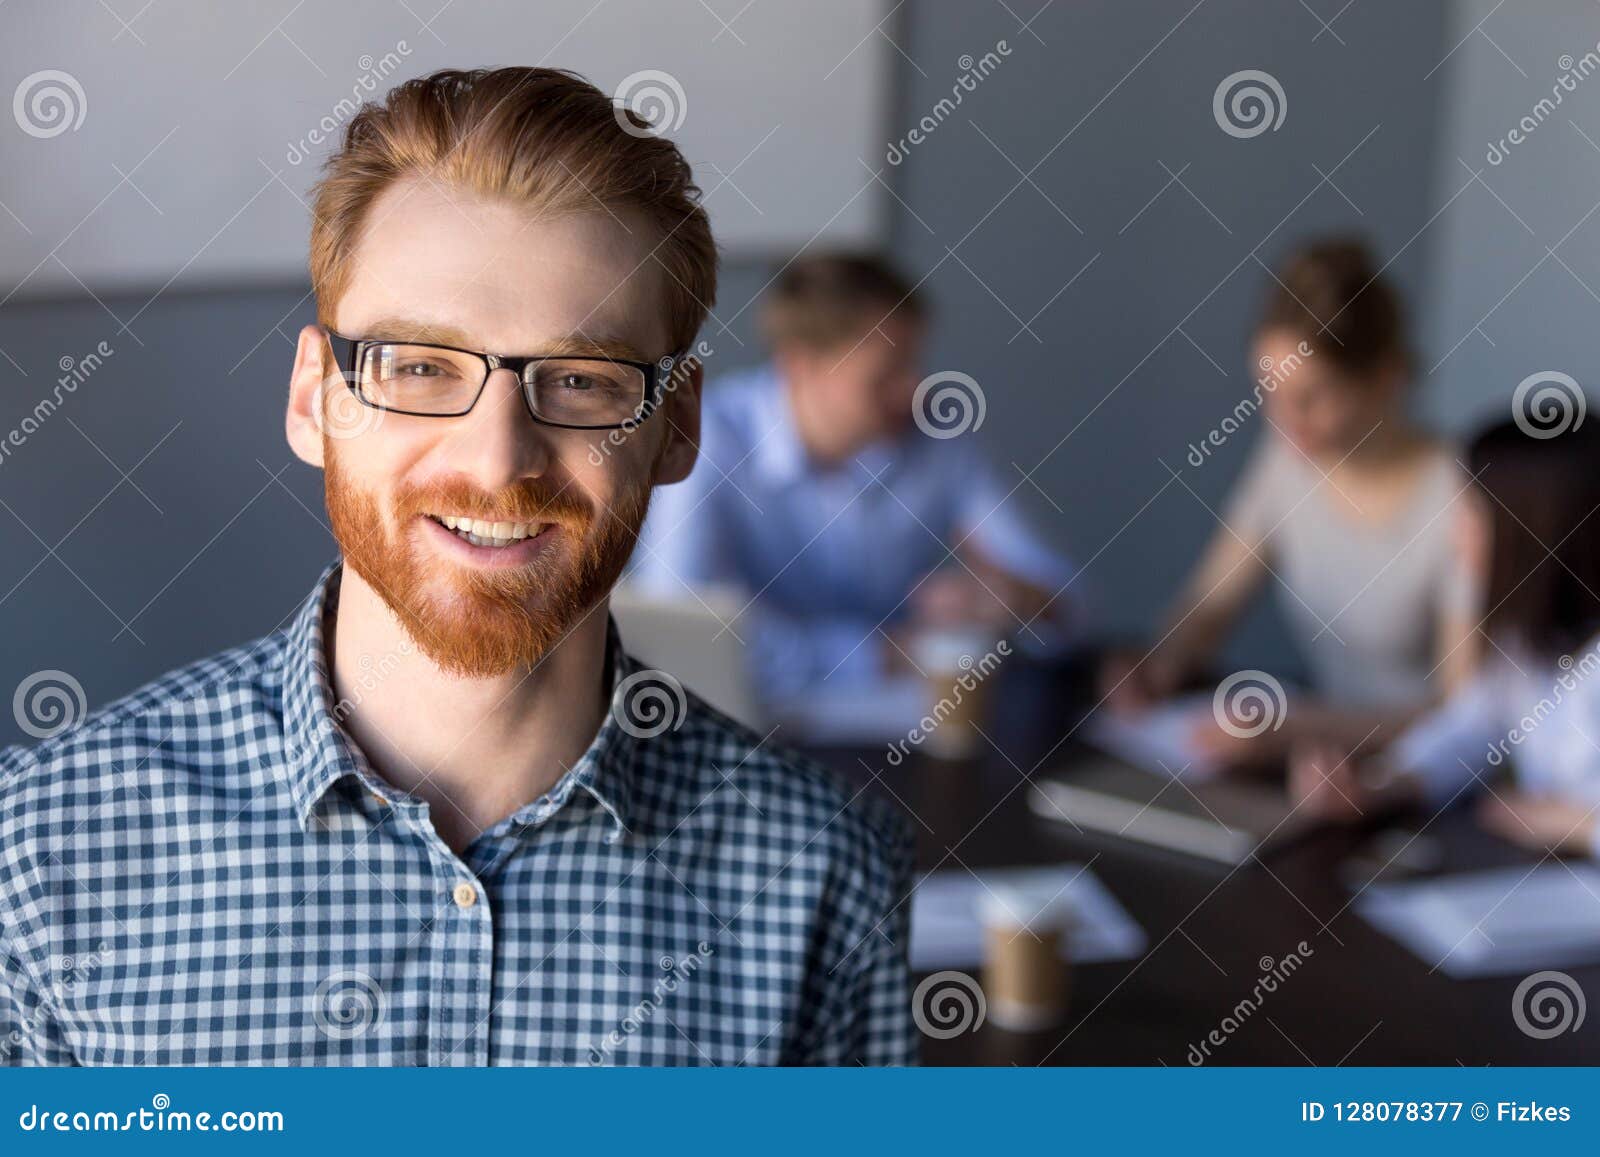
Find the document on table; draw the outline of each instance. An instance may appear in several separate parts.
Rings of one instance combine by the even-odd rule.
[[[1590,864],[1547,863],[1536,868],[1516,867],[1373,886],[1359,896],[1355,908],[1364,918],[1431,966],[1453,977],[1511,975],[1600,961],[1600,869]]]
[[[1212,694],[1196,693],[1169,699],[1134,713],[1115,712],[1103,709],[1095,713],[1082,728],[1085,741],[1124,762],[1154,773],[1186,779],[1203,779],[1215,773],[1215,763],[1196,745],[1195,734],[1199,726],[1211,718]]]
[[[983,935],[978,906],[987,889],[1013,886],[1028,890],[1043,889],[1046,895],[1059,891],[1071,915],[1067,934],[1063,939],[1064,956],[1077,963],[1093,963],[1135,958],[1145,950],[1146,934],[1090,869],[1079,863],[1065,863],[1038,868],[987,870],[975,874],[961,868],[927,874],[915,889],[912,900],[910,959],[914,970],[975,967],[983,956]]]

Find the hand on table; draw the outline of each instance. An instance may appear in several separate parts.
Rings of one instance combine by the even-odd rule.
[[[1532,850],[1587,854],[1592,850],[1596,822],[1594,810],[1550,796],[1540,796],[1518,791],[1500,791],[1481,800],[1477,809],[1478,819],[1486,829],[1513,843]]]
[[[1268,727],[1255,735],[1242,730],[1227,730],[1217,720],[1213,712],[1203,711],[1196,714],[1190,737],[1192,743],[1203,758],[1223,770],[1262,769],[1285,761],[1295,743],[1297,733],[1291,721],[1286,720],[1276,728]]]
[[[1008,583],[1003,577],[996,574],[985,575],[982,581],[962,567],[946,567],[933,573],[918,586],[910,600],[913,618],[921,626],[929,628],[950,628],[976,626],[994,630],[996,634],[1008,633],[1016,627],[1024,616],[1013,610],[1007,599]]]
[[[1179,680],[1170,665],[1153,656],[1146,656],[1130,649],[1117,649],[1108,652],[1101,660],[1097,674],[1097,693],[1101,701],[1113,711],[1135,713],[1146,709],[1177,690]]]
[[[1372,802],[1370,791],[1356,776],[1352,759],[1335,746],[1324,743],[1305,742],[1295,744],[1290,753],[1288,769],[1288,788],[1291,801],[1303,812],[1315,818],[1338,823],[1356,822],[1364,817]]]

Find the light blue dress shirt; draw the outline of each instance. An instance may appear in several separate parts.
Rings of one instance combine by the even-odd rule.
[[[927,573],[951,561],[950,548],[961,541],[1007,571],[1050,592],[1061,592],[1050,618],[1015,626],[1022,642],[1060,644],[1060,613],[1075,592],[1073,566],[1032,529],[1023,512],[1022,475],[1009,479],[997,473],[982,456],[972,431],[940,440],[913,427],[892,442],[872,444],[847,463],[823,469],[810,461],[792,421],[788,400],[773,366],[767,365],[714,384],[703,397],[701,457],[687,481],[657,489],[635,558],[634,581],[651,593],[674,595],[709,586],[738,587],[754,603],[734,627],[749,646],[761,695],[777,701],[826,683],[829,688],[875,682],[881,673],[883,641],[878,629],[889,630],[908,616],[912,591]]]

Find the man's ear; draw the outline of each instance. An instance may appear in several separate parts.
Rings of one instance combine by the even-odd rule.
[[[309,325],[300,330],[290,384],[285,426],[288,443],[295,454],[309,465],[320,468],[324,465],[323,421],[324,383],[334,370],[330,348],[324,331],[319,326]]]
[[[664,423],[666,440],[658,459],[653,481],[655,485],[664,485],[681,481],[688,477],[697,459],[699,446],[701,419],[701,389],[703,381],[703,363],[695,357],[688,372],[674,375],[675,385],[667,397],[658,416]]]

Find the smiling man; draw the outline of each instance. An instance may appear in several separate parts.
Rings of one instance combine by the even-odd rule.
[[[688,351],[715,295],[716,250],[681,153],[580,78],[548,69],[440,72],[402,85],[353,120],[316,194],[310,260],[321,325],[302,330],[290,383],[286,433],[296,455],[325,472],[329,523],[341,551],[286,630],[166,676],[34,748],[0,750],[0,1061],[60,1064],[898,1064],[916,1059],[905,958],[911,845],[902,819],[714,713],[664,673],[644,670],[624,652],[605,608],[656,486],[684,479],[696,459],[700,374]]]

